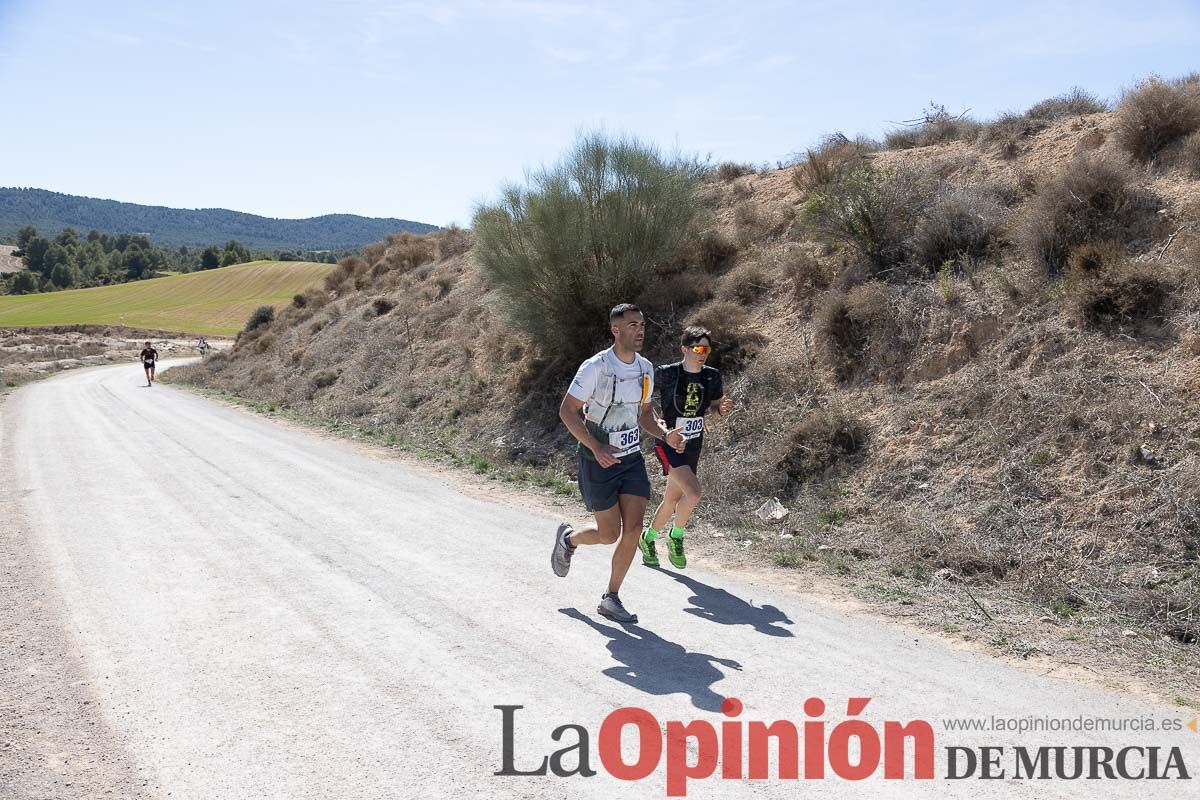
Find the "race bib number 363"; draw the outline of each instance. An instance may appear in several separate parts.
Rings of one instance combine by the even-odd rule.
[[[614,455],[617,457],[621,457],[637,451],[640,447],[640,428],[634,428],[628,430],[609,432],[609,444],[614,447],[617,451]]]

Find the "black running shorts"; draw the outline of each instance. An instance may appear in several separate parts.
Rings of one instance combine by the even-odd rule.
[[[688,442],[683,453],[679,452],[662,441],[655,444],[655,451],[664,475],[668,475],[672,468],[684,466],[690,467],[694,473],[698,474],[698,466],[702,449],[702,439],[696,439]]]
[[[649,498],[650,486],[644,458],[640,452],[626,457],[612,467],[604,468],[596,461],[580,453],[578,460],[578,484],[588,512],[606,511],[617,504],[619,495],[623,494]]]

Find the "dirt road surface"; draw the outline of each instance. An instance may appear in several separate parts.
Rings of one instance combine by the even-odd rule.
[[[720,720],[724,697],[743,701],[742,721],[806,720],[804,700],[824,698],[828,731],[845,719],[848,697],[873,697],[861,717],[881,731],[884,721],[929,720],[936,736],[936,780],[847,780],[741,781],[714,778],[689,783],[691,797],[1155,797],[1195,796],[1193,781],[1013,780],[1013,746],[1178,746],[1190,774],[1200,773],[1200,735],[1190,732],[960,733],[942,727],[952,718],[1091,717],[1187,722],[1192,713],[1015,668],[866,617],[849,615],[699,563],[682,573],[634,566],[621,596],[642,622],[625,628],[596,617],[595,606],[606,580],[609,548],[580,549],[568,579],[554,578],[547,563],[556,519],[541,510],[487,502],[461,493],[445,478],[167,386],[144,388],[139,366],[77,370],[15,390],[0,409],[0,797],[306,798],[665,797],[665,764],[643,781],[621,782],[606,774],[596,750],[604,716],[625,705],[646,708],[660,721]],[[515,766],[526,770],[576,738],[551,739],[553,729],[572,722],[587,728],[593,777],[495,777],[501,766],[501,704],[525,706],[515,714]],[[1004,780],[946,780],[947,746],[1004,746]],[[638,757],[630,729],[625,757]]]

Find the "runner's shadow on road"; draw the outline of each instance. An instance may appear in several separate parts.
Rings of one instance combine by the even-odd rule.
[[[725,698],[713,691],[712,685],[726,676],[716,665],[741,671],[739,662],[688,650],[682,646],[666,640],[654,633],[637,625],[616,626],[601,623],[573,608],[559,608],[560,613],[586,624],[609,639],[608,650],[621,665],[602,670],[606,676],[651,695],[689,694],[694,706],[705,711],[719,711]]]
[[[779,637],[794,637],[794,632],[776,625],[781,623],[788,625],[795,624],[783,611],[772,605],[757,606],[723,589],[710,586],[683,573],[664,569],[660,567],[651,568],[683,584],[694,593],[688,600],[693,606],[683,610],[687,613],[724,625],[749,625],[764,634]]]

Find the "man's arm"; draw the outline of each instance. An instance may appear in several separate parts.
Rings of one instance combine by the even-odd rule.
[[[646,403],[641,406],[639,418],[639,425],[644,431],[657,438],[665,440],[670,447],[677,449],[683,446],[684,442],[681,430],[677,428],[673,430],[668,430],[663,420],[658,417],[652,404]]]
[[[597,461],[601,466],[607,468],[616,464],[620,461],[612,455],[614,449],[611,445],[597,441],[591,434],[585,425],[582,413],[583,401],[567,393],[560,404],[559,416],[563,423],[575,438],[595,455]]]

